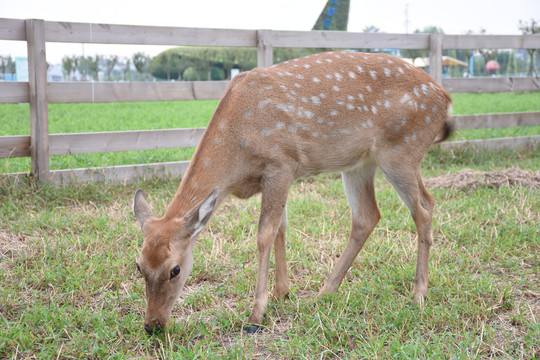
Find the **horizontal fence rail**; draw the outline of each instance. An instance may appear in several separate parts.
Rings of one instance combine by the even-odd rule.
[[[175,129],[101,132],[93,133],[49,134],[49,155],[63,155],[127,151],[152,150],[161,149],[191,147],[197,146],[205,129],[201,128],[191,128],[187,129]],[[519,113],[505,113],[462,115],[452,116],[455,130],[462,130],[527,126],[540,126],[540,112],[521,112]],[[30,157],[30,136],[0,136],[0,158]]]
[[[0,136],[0,158],[30,156],[32,160],[32,174],[40,180],[61,184],[72,182],[103,181],[128,182],[136,178],[152,176],[179,176],[187,169],[187,161],[156,164],[116,166],[97,169],[49,170],[49,156],[73,154],[189,147],[196,146],[205,129],[176,129],[73,134],[48,134],[48,103],[72,103],[199,100],[219,99],[229,82],[224,81],[164,82],[46,82],[45,44],[49,42],[189,46],[257,47],[257,66],[270,66],[273,61],[273,48],[412,49],[429,50],[432,76],[451,92],[540,91],[540,78],[476,78],[472,79],[442,78],[442,51],[448,49],[540,49],[540,35],[463,35],[358,33],[323,31],[293,31],[210,29],[100,24],[0,18],[0,40],[27,41],[28,47],[30,80],[26,82],[0,82],[0,103],[30,103],[31,136]],[[464,115],[453,116],[456,129],[472,129],[540,125],[540,112]],[[466,146],[496,148],[501,147],[538,146],[540,136],[443,143],[442,148],[454,149]],[[17,178],[26,174],[10,174]]]

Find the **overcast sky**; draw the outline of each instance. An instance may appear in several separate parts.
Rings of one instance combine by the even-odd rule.
[[[289,30],[310,30],[327,0],[111,0],[78,1],[74,0],[0,0],[0,17],[17,19],[36,18],[53,21],[85,22],[119,24],[192,27]],[[470,30],[477,32],[484,28],[488,34],[519,34],[519,20],[540,19],[540,0],[379,0],[374,1],[351,0],[348,31],[360,32],[367,26],[375,26],[385,33],[406,33],[406,13],[408,13],[408,32],[432,25],[442,28],[446,34],[462,34]],[[115,52],[122,56],[129,56],[139,50],[155,56],[164,47],[145,47],[66,44],[48,44],[47,46],[47,57],[50,63],[59,63],[64,55],[91,55]],[[26,56],[26,44],[21,42],[0,41],[0,55]]]

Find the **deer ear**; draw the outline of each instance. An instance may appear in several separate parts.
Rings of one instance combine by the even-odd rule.
[[[139,189],[136,192],[133,201],[133,211],[142,228],[143,228],[147,221],[154,216],[143,191]]]
[[[185,217],[186,223],[191,234],[191,237],[194,237],[202,230],[209,220],[215,207],[216,202],[218,194],[218,188],[216,188],[207,198],[188,212]]]

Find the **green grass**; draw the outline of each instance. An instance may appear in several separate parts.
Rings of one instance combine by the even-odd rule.
[[[265,358],[294,359],[333,358],[342,359],[488,359],[532,359],[540,357],[539,303],[540,237],[538,227],[540,200],[538,190],[523,187],[491,189],[486,187],[467,190],[429,189],[436,200],[433,227],[435,241],[430,258],[430,293],[423,309],[412,306],[410,301],[416,262],[416,236],[413,220],[394,190],[379,174],[376,182],[377,196],[382,218],[336,294],[319,302],[313,299],[343,248],[350,228],[350,214],[339,177],[331,174],[294,183],[288,202],[289,225],[287,251],[291,298],[282,302],[270,301],[264,332],[251,337],[241,332],[251,305],[256,273],[256,229],[260,197],[247,200],[228,199],[214,216],[195,247],[195,265],[184,296],[174,308],[172,325],[163,335],[148,337],[142,327],[145,308],[144,285],[134,266],[143,237],[131,211],[131,198],[137,187],[144,188],[157,214],[162,214],[176,191],[179,178],[124,186],[89,185],[57,187],[37,185],[31,182],[15,184],[3,179],[0,184],[0,358],[13,359],[89,358],[238,359]],[[498,170],[513,167],[540,172],[540,151],[488,153],[434,151],[429,152],[421,170],[426,177],[463,169]]]
[[[49,126],[51,134],[111,131],[179,128],[204,127],[210,119],[218,101],[206,101],[161,102],[147,103],[107,103],[85,104],[49,104]],[[58,156],[52,156],[50,162],[51,169],[63,169],[135,164],[144,164],[157,162],[189,160],[193,153],[194,148],[156,150]],[[500,112],[540,111],[540,92],[517,93],[453,94],[454,104],[454,114],[491,113]],[[28,104],[0,104],[0,135],[26,135],[30,133]],[[460,131],[455,133],[453,140],[463,140],[534,135],[540,134],[540,126]],[[30,158],[16,158],[12,159],[0,159],[0,172],[28,172],[30,168]]]

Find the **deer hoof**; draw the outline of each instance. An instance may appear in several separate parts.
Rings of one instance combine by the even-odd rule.
[[[253,334],[257,333],[262,332],[262,327],[258,325],[246,325],[244,328],[245,332],[248,334]]]

